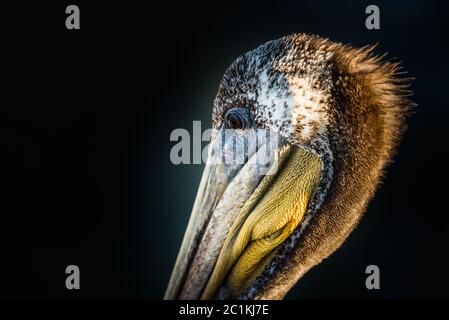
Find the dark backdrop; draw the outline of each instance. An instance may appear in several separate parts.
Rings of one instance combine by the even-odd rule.
[[[447,254],[449,215],[446,205],[447,195],[448,82],[449,60],[447,1],[396,1],[295,1],[256,1],[244,4],[225,2],[201,5],[186,0],[183,4],[166,2],[161,5],[103,1],[72,1],[81,8],[81,31],[65,30],[65,6],[71,3],[46,4],[33,2],[2,6],[1,30],[2,72],[2,97],[0,123],[1,168],[0,223],[0,296],[4,298],[161,298],[187,223],[202,169],[201,165],[173,166],[169,158],[171,131],[176,128],[192,129],[192,120],[202,120],[204,128],[209,126],[212,102],[223,72],[236,57],[266,41],[297,32],[313,33],[341,42],[362,46],[379,42],[376,53],[389,52],[388,58],[403,62],[404,68],[416,79],[413,83],[413,100],[419,104],[395,161],[360,224],[341,249],[308,273],[287,297],[292,299],[351,298],[448,298]],[[81,291],[65,290],[65,266],[75,264],[81,268]],[[381,9],[381,30],[370,31],[365,28],[365,7],[376,3]],[[381,291],[365,290],[365,266],[377,264],[381,271]]]

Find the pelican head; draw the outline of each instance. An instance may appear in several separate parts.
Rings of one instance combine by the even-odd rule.
[[[408,99],[407,80],[398,77],[398,65],[372,55],[372,46],[358,49],[315,36],[296,34],[266,43],[236,59],[224,74],[214,104],[212,115],[213,128],[208,159],[182,245],[165,295],[165,299],[281,299],[306,272],[334,252],[345,240],[360,220],[382,177],[405,127],[405,117],[414,104]],[[242,161],[232,161],[240,157]]]

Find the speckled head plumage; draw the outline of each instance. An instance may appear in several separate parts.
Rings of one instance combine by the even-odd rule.
[[[326,107],[331,103],[333,86],[332,79],[332,60],[333,52],[328,49],[329,43],[303,35],[288,37],[269,42],[235,60],[225,74],[216,99],[213,115],[213,122],[216,127],[220,126],[220,117],[226,109],[231,108],[236,105],[247,106],[251,109],[255,123],[262,128],[278,131],[293,144],[308,144],[319,137],[325,130],[328,122]]]
[[[295,34],[267,43],[235,60],[224,74],[214,104],[212,120],[215,129],[221,129],[227,111],[235,107],[248,108],[255,127],[277,132],[291,144],[310,151],[319,156],[323,164],[323,175],[301,223],[283,244],[250,286],[234,299],[280,299],[312,267],[327,257],[341,245],[360,220],[384,173],[384,168],[391,158],[405,128],[406,116],[414,105],[407,97],[410,93],[407,89],[410,79],[400,78],[398,64],[384,61],[372,54],[373,47],[358,49],[315,36]]]

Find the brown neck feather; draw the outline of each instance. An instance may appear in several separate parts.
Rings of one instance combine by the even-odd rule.
[[[281,299],[295,283],[312,267],[318,264],[338,248],[357,225],[383,176],[385,166],[390,160],[405,128],[405,117],[414,104],[405,97],[409,94],[406,83],[411,79],[400,79],[397,75],[398,65],[387,62],[381,62],[381,58],[371,56],[372,48],[357,50],[347,46],[336,44],[331,47],[334,51],[335,89],[335,104],[332,108],[331,122],[328,128],[330,145],[333,155],[333,177],[323,203],[303,231],[289,256],[256,297],[260,299]]]

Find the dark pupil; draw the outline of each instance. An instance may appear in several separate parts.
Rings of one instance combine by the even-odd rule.
[[[243,127],[243,122],[240,116],[235,113],[229,113],[227,117],[227,125],[229,128],[236,129],[242,129]]]

